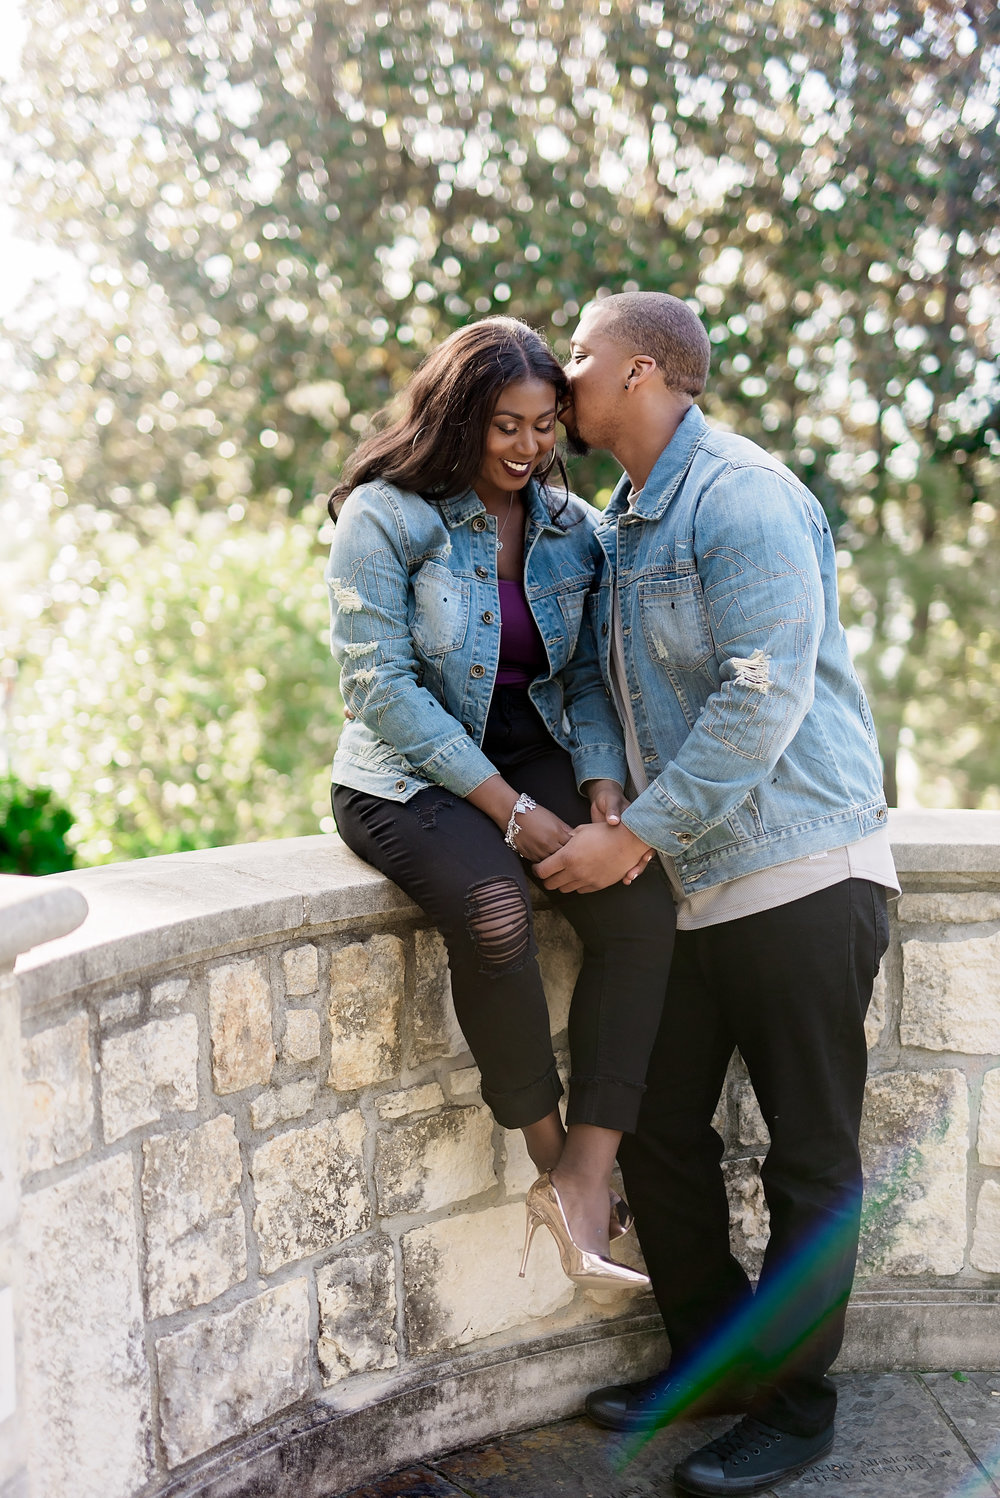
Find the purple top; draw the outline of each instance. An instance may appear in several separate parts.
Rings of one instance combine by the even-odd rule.
[[[545,647],[530,610],[522,582],[513,580],[498,579],[500,594],[501,633],[499,666],[496,679],[497,686],[527,686],[547,664]]]

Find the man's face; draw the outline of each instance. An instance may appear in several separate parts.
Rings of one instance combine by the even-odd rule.
[[[566,428],[570,448],[583,455],[592,447],[608,448],[619,426],[626,382],[631,366],[628,350],[602,332],[604,319],[599,305],[585,310],[571,341],[571,356],[564,369],[570,385],[571,405],[559,414]]]

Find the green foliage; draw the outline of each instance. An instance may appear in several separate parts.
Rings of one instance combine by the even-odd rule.
[[[50,788],[27,786],[15,776],[9,774],[0,778],[0,871],[24,875],[42,875],[61,872],[74,867],[74,855],[65,841],[73,822],[71,813],[56,801]]]
[[[550,332],[561,349],[582,304],[602,290],[659,288],[689,299],[705,317],[715,353],[707,413],[775,450],[817,492],[839,530],[848,605],[885,748],[892,795],[897,745],[917,763],[928,795],[982,804],[1000,799],[998,684],[1000,573],[994,564],[1000,523],[1000,169],[1000,10],[976,0],[958,6],[903,0],[891,7],[770,0],[622,0],[474,0],[367,6],[352,0],[190,0],[38,0],[20,79],[3,87],[13,191],[25,232],[66,251],[59,309],[37,293],[11,322],[6,395],[0,396],[0,463],[10,495],[0,517],[26,535],[29,573],[46,576],[56,517],[89,507],[160,552],[164,509],[229,513],[261,535],[282,515],[311,515],[373,412],[398,392],[427,348],[469,317],[510,310]],[[182,818],[166,803],[131,831],[138,802],[84,841],[145,848],[161,837],[229,837],[233,816]],[[597,454],[574,469],[574,486],[593,498],[614,482],[615,464]],[[18,616],[0,611],[9,656],[20,663],[19,712],[34,669],[21,652]],[[108,724],[133,758],[160,725],[140,702],[141,731]],[[76,742],[66,707],[50,694],[48,730]],[[280,716],[268,718],[261,744],[294,734]],[[190,716],[207,730],[210,707],[194,687]],[[186,687],[159,693],[179,720]],[[90,589],[107,588],[102,540]],[[130,765],[103,774],[127,791]],[[235,819],[241,837],[258,826],[251,811]]]
[[[84,511],[62,517],[42,615],[26,626],[22,644],[26,664],[18,684],[13,726],[21,772],[48,783],[75,808],[75,843],[87,863],[275,837],[313,834],[329,814],[329,765],[341,717],[335,667],[329,653],[321,548],[312,530],[286,521],[260,532],[218,514],[201,515],[184,503],[151,524],[146,541],[100,523],[109,518]]]

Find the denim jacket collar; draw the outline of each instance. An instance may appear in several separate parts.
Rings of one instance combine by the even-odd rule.
[[[672,499],[689,465],[694,452],[708,430],[708,425],[701,411],[696,405],[691,405],[652,469],[631,512],[644,519],[656,520],[661,517]],[[606,517],[617,520],[620,515],[629,511],[628,498],[632,485],[626,473],[617,486],[605,511]]]
[[[474,490],[469,490],[464,495],[435,501],[446,524],[451,531],[467,522],[473,515],[485,513],[485,506]],[[552,520],[550,510],[539,485],[531,479],[522,493],[529,526],[561,533],[562,527]]]

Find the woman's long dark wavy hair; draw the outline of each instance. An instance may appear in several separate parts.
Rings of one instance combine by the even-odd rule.
[[[516,319],[497,316],[472,323],[455,331],[422,362],[403,393],[407,410],[396,420],[379,413],[392,423],[366,437],[345,464],[342,476],[327,500],[331,517],[335,519],[347,495],[357,486],[378,477],[433,502],[462,495],[473,488],[483,461],[487,432],[501,391],[512,382],[534,377],[554,386],[557,409],[569,391],[562,369],[540,334]],[[544,487],[554,467],[559,473],[567,496],[568,486],[564,465],[554,446],[549,457],[531,476]],[[554,495],[549,501],[555,519],[566,506],[566,498],[556,505]]]

